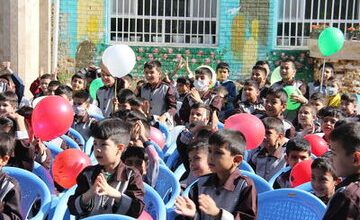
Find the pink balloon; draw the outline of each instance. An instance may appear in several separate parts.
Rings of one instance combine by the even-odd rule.
[[[255,116],[250,114],[244,113],[240,113],[242,114],[236,114],[226,119],[224,125],[225,129],[235,130],[240,132],[244,135],[246,142],[246,148],[247,150],[256,148],[257,147],[263,142],[265,135],[265,128],[261,120]]]
[[[165,141],[165,137],[163,133],[158,129],[154,127],[151,127],[150,130],[150,140],[151,140],[157,144],[162,150],[163,148],[164,147],[166,142]]]
[[[32,126],[34,133],[34,135],[44,141],[51,140],[64,134],[68,131],[71,126],[73,122],[74,117],[74,113],[71,104],[67,100],[62,97],[58,96],[49,96],[42,99],[36,106],[33,111],[32,116]]]
[[[298,163],[292,168],[290,175],[290,183],[291,187],[296,187],[307,182],[311,181],[311,173],[312,175],[311,169],[311,165],[313,161],[311,159],[309,160],[305,160]]]
[[[315,156],[319,157],[323,155],[325,153],[329,151],[329,147],[327,142],[321,137],[317,135],[313,134],[309,134],[305,136],[304,135],[304,139],[308,141],[311,147],[311,151]]]
[[[138,218],[138,220],[153,220],[153,218],[149,215],[151,214],[149,214],[144,210]]]

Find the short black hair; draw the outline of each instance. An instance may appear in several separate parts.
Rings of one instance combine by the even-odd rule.
[[[228,63],[224,62],[219,62],[221,63],[218,63],[216,67],[216,71],[219,69],[228,69],[226,70],[230,71],[230,67]]]
[[[280,62],[283,63],[291,63],[291,67],[296,70],[296,66],[294,61],[293,60],[288,58],[289,59],[286,59]]]
[[[66,95],[69,99],[72,98],[73,92],[72,88],[66,85],[60,85],[55,91],[55,95]]]
[[[128,103],[129,103],[131,107],[139,107],[143,104],[146,99],[139,97],[132,97],[134,98],[130,98],[128,101]]]
[[[13,107],[17,108],[18,104],[18,97],[15,92],[10,91],[6,91],[2,93],[0,93],[0,101],[6,102],[6,101],[10,103]]]
[[[325,68],[329,68],[333,70],[331,71],[334,71],[334,67],[333,64],[326,62],[325,64]],[[322,70],[323,66],[324,65],[320,65],[319,68],[319,70]]]
[[[223,129],[225,130],[220,130],[212,134],[209,138],[209,145],[211,145],[219,147],[225,147],[225,149],[229,150],[232,156],[233,155],[244,155],[244,152],[246,148],[246,143],[244,135],[238,131]]]
[[[360,151],[360,122],[349,122],[351,123],[346,123],[339,126],[334,129],[330,134],[330,139],[331,141],[340,143],[340,147],[342,147],[345,151],[347,155],[349,155],[355,152]]]
[[[182,84],[190,86],[191,85],[191,81],[186,77],[180,77],[175,81],[179,84]]]
[[[195,103],[191,106],[190,111],[193,109],[197,109],[201,108],[205,109],[208,117],[210,117],[211,110],[209,106],[203,103]]]
[[[124,152],[121,157],[122,161],[124,161],[128,158],[131,157],[135,157],[139,158],[147,163],[148,163],[148,155],[145,150],[145,148],[136,146],[131,146],[133,147],[128,147]]]
[[[71,78],[71,81],[76,78],[81,79],[85,81],[86,81],[86,74],[78,72],[79,73],[75,73]]]
[[[267,94],[266,97],[267,99],[270,96],[272,96],[279,99],[282,104],[286,104],[288,99],[288,95],[287,94],[283,89],[279,89],[275,90],[274,89],[270,89]]]
[[[352,103],[357,104],[357,96],[353,94],[342,94],[341,97],[341,101],[349,102]]]
[[[59,86],[61,85],[61,82],[56,80],[52,80],[52,82],[51,80],[48,86],[48,87]]]
[[[115,118],[108,118],[94,124],[91,128],[90,134],[95,138],[101,139],[104,140],[110,139],[116,144],[123,144],[127,147],[130,141],[130,124],[122,120]]]
[[[156,68],[160,73],[161,71],[161,69],[162,65],[160,61],[156,60],[152,60],[147,62],[144,64],[144,69],[151,69]]]
[[[243,86],[246,86],[253,87],[258,90],[259,90],[259,84],[254,80],[248,79],[247,81],[246,79]]]
[[[1,132],[0,135],[0,156],[2,157],[7,156],[11,156],[13,154],[15,146],[15,138],[11,135],[7,133],[3,132]]]
[[[259,65],[254,65],[256,66],[253,66],[252,70],[259,70],[265,73],[265,77],[267,74],[267,70],[263,67]]]
[[[311,169],[319,169],[324,172],[328,172],[331,173],[332,176],[336,181],[338,178],[336,174],[333,166],[332,163],[330,156],[322,156],[317,158],[312,162],[311,167]]]
[[[89,92],[85,91],[78,91],[73,94],[73,99],[76,98],[78,98],[86,101],[90,101],[90,96]]]
[[[321,119],[325,118],[326,117],[334,117],[340,120],[341,120],[345,117],[344,116],[340,109],[333,107],[325,107],[321,109],[320,109],[318,113],[318,117]]]
[[[119,103],[128,103],[130,99],[132,99],[136,97],[132,90],[128,89],[123,89],[118,93],[117,98]]]
[[[255,63],[255,67],[256,66],[268,65],[269,67],[269,65],[268,61],[264,60],[259,60]]]
[[[202,138],[199,139],[191,143],[187,149],[187,151],[188,153],[192,151],[196,151],[203,150],[207,152],[208,150],[208,144],[206,139]]]
[[[313,93],[310,97],[310,100],[316,101],[320,101],[324,104],[325,104],[326,98],[321,92],[317,92]]]
[[[285,130],[283,122],[281,119],[274,117],[267,117],[263,119],[262,120],[262,121],[264,125],[265,129],[274,129],[277,133],[284,134],[285,134]]]
[[[310,108],[311,112],[313,116],[316,116],[317,112],[315,107],[313,105],[309,104],[305,104],[301,106],[299,110],[303,108]]]
[[[295,139],[290,139],[286,144],[286,151],[285,151],[287,155],[294,151],[307,152],[311,157],[311,150],[310,145],[308,141],[302,138],[293,138]]]
[[[44,74],[40,76],[40,80],[46,79],[50,79],[51,81],[52,77],[50,74]]]

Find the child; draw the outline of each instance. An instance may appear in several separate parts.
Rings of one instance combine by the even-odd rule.
[[[89,166],[82,171],[77,178],[77,187],[74,195],[70,197],[68,202],[69,210],[71,214],[81,218],[100,214],[113,213],[126,215],[137,218],[141,213],[144,206],[143,200],[144,194],[144,188],[141,176],[138,171],[132,169],[121,162],[121,156],[130,140],[130,128],[128,124],[119,119],[105,119],[92,128],[91,134],[94,138],[94,154],[99,164],[94,166]]]
[[[332,64],[330,63],[325,63],[324,68],[323,83],[323,89],[322,87],[320,91],[321,77],[321,76],[323,68],[323,64],[322,66],[321,64],[318,70],[317,79],[315,82],[308,83],[309,96],[310,95],[311,97],[314,93],[318,93],[325,94],[326,86],[330,78],[334,76],[334,68]]]
[[[122,160],[127,166],[131,166],[137,169],[143,177],[143,181],[151,185],[151,180],[150,182],[147,178],[148,157],[148,155],[143,147],[131,146],[133,147],[128,147],[122,156]]]
[[[41,90],[41,92],[35,95],[34,94],[34,99],[39,97],[48,95],[48,86],[52,79],[52,76],[49,74],[45,74],[41,76],[40,77],[40,86],[39,86]]]
[[[332,164],[330,156],[324,156],[317,158],[312,162],[311,169],[312,176],[311,180],[311,184],[314,191],[314,194],[319,198],[326,204],[328,204],[328,203],[331,198],[335,193],[335,188],[338,183],[340,179],[336,176],[335,171]]]
[[[272,117],[268,117],[262,120],[265,127],[265,138],[261,146],[255,149],[250,151],[248,157],[249,163],[254,169],[256,174],[262,177],[266,180],[269,180],[273,175],[286,166],[285,153],[285,149],[284,145],[286,144],[288,140],[285,136],[284,126],[282,121],[280,119]]]
[[[305,140],[301,138],[296,138],[288,141],[286,145],[286,154],[285,159],[287,164],[290,168],[290,170],[281,174],[279,177],[277,177],[274,183],[274,189],[283,188],[287,188],[291,187],[290,182],[290,177],[291,169],[298,163],[304,160],[309,160],[311,155],[309,143]]]
[[[60,81],[54,80],[50,81],[50,82],[48,86],[48,90],[47,95],[55,95],[55,92],[57,88],[61,85]]]
[[[357,120],[358,116],[356,111],[357,107],[357,99],[356,95],[344,94],[342,95],[341,96],[341,109],[345,117],[350,118],[356,118]]]
[[[70,86],[64,85],[60,85],[55,91],[55,95],[57,95],[62,97],[69,101],[71,104],[72,102],[73,91]]]
[[[304,135],[316,133],[320,131],[320,124],[316,116],[316,108],[309,104],[306,104],[301,106],[298,112],[298,118],[297,116],[298,125],[296,128],[297,133],[296,136],[301,137],[306,136]]]
[[[267,69],[263,66],[268,64],[266,64],[262,65],[256,65],[252,68],[252,72],[251,79],[256,81],[258,83],[259,87],[260,94],[260,98],[265,99],[267,93],[269,88],[266,84],[267,82]]]
[[[338,82],[336,81],[335,77],[330,77],[328,80],[328,81],[326,89],[327,102],[327,106],[334,107],[340,107],[341,101],[341,96],[339,92],[340,86]]]
[[[250,178],[243,176],[238,168],[242,161],[246,143],[243,135],[237,131],[223,130],[217,132],[210,136],[209,141],[209,149],[208,164],[213,173],[199,178],[198,182],[194,184],[190,191],[189,198],[185,197],[177,197],[175,204],[175,210],[178,214],[183,215],[197,219],[256,219],[257,213],[257,194],[254,184]]]
[[[310,104],[314,106],[315,107],[317,112],[321,111],[319,110],[326,106],[326,98],[322,93],[318,92],[314,93],[310,96]]]
[[[129,100],[132,99],[136,98],[135,94],[129,89],[122,89],[117,96],[118,106],[117,110],[126,109],[131,109],[131,104],[130,106]]]
[[[176,82],[177,96],[177,101],[183,102],[184,98],[189,94],[191,87],[191,83],[189,79],[185,77],[179,77]]]
[[[20,212],[21,208],[20,207],[20,190],[18,182],[13,178],[8,175],[1,170],[6,165],[14,151],[14,144],[15,146],[14,140],[9,134],[5,133],[0,133],[0,187],[1,185],[0,192],[0,219],[4,219],[19,220],[23,219]]]
[[[330,201],[326,212],[323,218],[324,220],[337,219],[358,219],[360,215],[359,211],[360,209],[360,187],[359,183],[360,179],[360,122],[353,122],[351,123],[346,123],[337,127],[331,132],[330,139],[330,145],[333,153],[332,160],[336,175],[340,177],[344,177],[344,180],[336,187],[337,191]]]
[[[87,90],[87,82],[86,75],[81,73],[77,73],[73,75],[71,79],[71,86],[73,91]]]
[[[162,71],[161,68],[161,62],[154,60],[148,62],[144,64],[144,73],[147,83],[140,88],[140,92],[139,97],[144,98],[149,101],[150,105],[150,114],[154,116],[158,116],[158,121],[165,123],[171,126],[173,125],[173,118],[176,113],[176,101],[175,92],[172,86],[170,86],[162,81],[161,78]]]
[[[247,113],[251,114],[256,115],[259,117],[265,113],[265,109],[261,97],[260,99],[260,94],[258,85],[256,81],[252,80],[247,80],[244,82],[244,86],[242,90],[243,93],[245,98],[245,101],[240,102],[235,108],[234,113]]]
[[[337,121],[342,120],[343,118],[342,112],[338,109],[331,107],[325,107],[319,111],[318,116],[321,122],[321,129],[323,133],[324,134],[321,134],[324,139],[324,140],[328,142],[329,140],[330,133],[334,130],[334,127]]]

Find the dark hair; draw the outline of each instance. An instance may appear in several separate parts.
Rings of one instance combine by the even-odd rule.
[[[331,68],[333,72],[334,70],[334,66],[330,63],[326,62],[325,64],[325,68]],[[320,65],[319,68],[319,70],[322,70],[323,66],[324,65]]]
[[[267,70],[263,67],[259,65],[254,65],[256,66],[253,66],[252,70],[258,70],[264,72],[265,76],[267,75]]]
[[[51,81],[52,77],[50,74],[45,74],[40,76],[40,80],[46,79],[50,79]]]
[[[2,157],[7,156],[11,156],[14,151],[15,145],[15,138],[7,133],[3,132],[1,132],[0,135],[0,156]]]
[[[203,103],[195,103],[191,106],[190,111],[193,109],[197,109],[202,108],[206,110],[206,113],[209,118],[210,116],[210,114],[211,110],[209,106]]]
[[[11,119],[7,117],[0,117],[0,125],[2,126],[6,126],[13,127],[14,125],[14,121]]]
[[[175,81],[179,84],[182,84],[190,86],[191,85],[191,81],[186,77],[180,77]]]
[[[187,149],[187,151],[188,153],[192,151],[196,151],[203,150],[207,152],[208,150],[208,144],[206,139],[202,138],[199,139],[191,143]]]
[[[97,123],[92,127],[90,132],[92,137],[104,140],[110,139],[116,144],[123,144],[127,147],[130,141],[130,125],[126,122],[122,120],[115,118],[109,118],[101,121]]]
[[[147,118],[140,112],[136,110],[132,110],[124,109],[125,110],[120,110],[111,115],[113,116],[112,117],[118,118],[127,123],[132,127],[136,122],[140,120],[143,124],[145,129],[146,136],[149,137],[150,135],[150,124],[148,118]]]
[[[216,71],[218,71],[218,69],[227,69],[230,73],[230,67],[228,63],[224,62],[219,62],[221,63],[218,63],[216,67]]]
[[[122,89],[117,96],[118,102],[121,103],[125,103],[129,102],[129,100],[134,98],[136,97],[132,90],[128,89]]]
[[[360,151],[360,123],[358,122],[349,122],[351,123],[346,123],[339,126],[334,129],[330,134],[330,139],[331,141],[340,143],[340,147],[344,149],[347,155],[349,155],[357,151]]]
[[[78,91],[74,93],[72,97],[74,98],[72,99],[77,98],[87,101],[90,101],[90,94],[86,91]]]
[[[326,117],[334,117],[340,120],[342,120],[344,118],[343,114],[340,109],[338,109],[334,107],[325,107],[321,109],[320,109],[318,113],[318,117],[321,119],[325,118]]]
[[[56,80],[52,80],[52,82],[51,80],[48,86],[48,87],[59,86],[61,85],[61,82]]]
[[[332,162],[330,157],[326,156],[322,156],[317,158],[312,162],[311,167],[311,169],[319,169],[324,172],[329,172],[335,180],[339,178],[337,176],[336,174],[333,165],[332,167]]]
[[[342,94],[341,97],[341,101],[349,102],[352,103],[357,104],[357,100],[358,102],[356,95],[352,94]]]
[[[156,60],[152,60],[147,62],[144,64],[144,69],[151,69],[156,68],[157,71],[161,72],[161,69],[162,65],[160,61]]]
[[[281,119],[273,117],[267,117],[263,119],[262,120],[262,121],[264,125],[265,129],[274,129],[277,133],[284,134],[285,134],[285,130],[284,125]]]
[[[282,89],[275,90],[271,89],[270,89],[267,94],[266,97],[272,96],[279,99],[281,103],[282,104],[286,104],[288,99],[288,96],[286,92]]]
[[[314,93],[310,96],[310,100],[319,101],[320,101],[324,104],[325,104],[325,100],[326,100],[325,96],[321,93],[320,92],[316,92]]]
[[[128,158],[131,157],[135,157],[139,158],[147,163],[148,163],[148,155],[145,150],[145,148],[141,147],[134,146],[132,147],[128,147],[122,155],[121,157],[122,161],[124,161]]]
[[[71,96],[72,98],[73,92],[72,88],[66,85],[60,85],[55,91],[55,95],[66,95],[70,100]]]
[[[269,67],[269,65],[268,61],[264,60],[259,60],[255,63],[255,67],[256,66],[268,65]]]
[[[139,97],[134,97],[128,100],[128,101],[130,105],[130,106],[135,107],[139,107],[143,104],[146,99]]]
[[[285,151],[287,155],[294,151],[307,152],[311,157],[311,149],[308,141],[302,138],[293,138],[295,139],[290,139],[286,144],[286,151]]]
[[[201,68],[197,68],[195,71],[195,75],[199,74],[203,74],[209,77],[210,81],[212,78],[212,73],[210,69],[206,67],[199,67]]]
[[[296,66],[294,61],[290,59],[286,59],[280,62],[283,63],[291,63],[291,67],[296,70]]]
[[[76,78],[81,79],[85,81],[86,81],[86,74],[80,73],[79,72],[75,74],[71,77],[71,81],[75,79]]]
[[[209,144],[212,145],[219,147],[225,147],[225,149],[229,150],[232,156],[233,155],[239,155],[237,154],[243,155],[246,147],[246,143],[245,138],[241,132],[237,131],[230,130],[224,129],[226,130],[221,130],[214,133],[209,137]]]
[[[316,115],[317,112],[314,106],[310,104],[305,104],[301,106],[299,110],[303,108],[310,108],[311,110],[311,114],[312,112],[313,116],[317,116]]]
[[[18,97],[14,92],[10,91],[6,91],[2,93],[0,93],[0,101],[6,102],[6,101],[10,103],[13,107],[17,108],[18,104]]]
[[[259,90],[259,84],[254,80],[249,79],[245,81],[243,86],[245,87],[246,86],[253,87],[258,90]]]

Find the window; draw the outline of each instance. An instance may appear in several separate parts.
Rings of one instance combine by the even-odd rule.
[[[313,25],[326,24],[327,26],[331,26],[339,28],[346,34],[347,28],[360,25],[360,0],[278,0],[278,7],[277,32],[277,47],[282,48],[292,48],[297,47],[302,48],[307,46],[307,41],[310,37]]]
[[[217,43],[217,16],[218,0],[112,0],[110,5],[111,9],[110,20],[110,41],[117,42],[135,43],[138,45],[142,43],[153,44],[191,45],[196,44],[196,46],[202,45],[207,46],[215,46]]]

